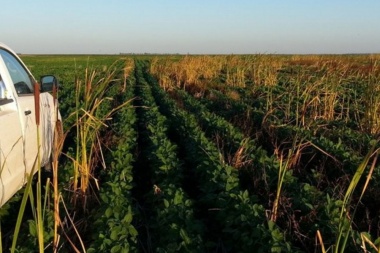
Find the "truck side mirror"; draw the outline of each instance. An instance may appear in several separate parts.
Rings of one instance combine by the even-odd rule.
[[[52,75],[45,75],[40,78],[41,88],[41,92],[52,92],[55,86],[56,89],[58,86],[58,81],[56,77]]]

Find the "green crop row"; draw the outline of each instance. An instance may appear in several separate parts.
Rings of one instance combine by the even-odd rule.
[[[136,69],[136,94],[139,100],[138,116],[140,125],[140,134],[141,144],[144,148],[140,158],[146,160],[145,165],[150,168],[150,189],[143,197],[146,211],[148,235],[149,241],[145,244],[154,252],[203,252],[202,231],[202,224],[194,218],[193,209],[193,204],[184,191],[181,186],[183,178],[181,166],[182,166],[177,154],[177,146],[170,141],[167,136],[168,127],[166,118],[160,113],[151,92],[150,88],[143,77],[140,64],[142,63],[138,62]],[[139,170],[148,170],[145,166]],[[146,176],[143,180],[149,180]]]
[[[92,217],[93,221],[91,228],[92,243],[88,246],[88,252],[97,252],[101,251],[108,252],[128,252],[135,251],[137,246],[137,231],[133,224],[134,210],[131,192],[133,179],[133,165],[134,159],[133,152],[136,145],[137,133],[135,129],[137,119],[134,106],[131,104],[119,110],[115,116],[114,122],[111,126],[115,133],[113,137],[114,147],[110,151],[109,159],[110,163],[109,168],[101,172],[101,187],[99,192],[100,206],[92,211]],[[126,92],[119,95],[114,94],[118,101],[124,102],[133,99],[135,82],[134,78],[130,76]],[[120,85],[118,90],[120,91]]]

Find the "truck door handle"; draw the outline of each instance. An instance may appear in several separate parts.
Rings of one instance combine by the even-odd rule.
[[[31,110],[27,110],[23,113],[25,113],[25,115],[30,115],[32,113]]]

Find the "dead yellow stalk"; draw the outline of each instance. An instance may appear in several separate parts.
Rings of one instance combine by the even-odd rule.
[[[298,137],[296,137],[293,142],[292,147],[288,150],[287,157],[284,157],[283,153],[282,152],[279,156],[279,160],[278,179],[276,195],[273,205],[271,215],[271,221],[276,222],[276,221],[278,214],[278,209],[280,202],[281,194],[285,177],[287,172],[291,169],[295,167],[299,162],[302,154],[302,150],[310,145],[309,142],[302,143],[303,139],[299,142],[297,138]]]
[[[59,239],[58,230],[59,227],[61,222],[59,210],[59,199],[58,176],[58,160],[62,150],[66,134],[64,136],[63,133],[62,125],[61,123],[57,121],[56,126],[54,130],[54,137],[53,154],[52,161],[53,179],[54,201],[54,239],[53,244],[54,252],[57,252],[59,243]]]
[[[59,157],[62,151],[63,146],[66,134],[63,134],[63,130],[62,123],[58,117],[58,103],[57,105],[58,97],[58,88],[56,85],[53,89],[53,95],[55,110],[55,115],[54,113],[56,124],[54,130],[53,148],[52,153],[52,159],[51,164],[53,172],[53,180],[54,202],[54,233],[53,246],[54,252],[58,251],[59,240],[58,229],[61,222],[59,210],[59,199],[58,176],[58,163]]]
[[[361,236],[362,244],[362,248],[364,252],[369,252],[366,248],[366,244],[367,244],[377,252],[380,253],[380,248],[377,247],[365,234],[366,233],[361,233],[360,236]]]
[[[326,253],[325,246],[324,248],[324,243],[320,232],[321,231],[317,230],[317,234],[316,241],[318,241],[321,246],[321,249],[322,253]],[[316,244],[317,246],[317,243]]]
[[[288,155],[285,161],[284,162],[284,158],[282,154],[280,155],[278,175],[278,179],[276,195],[273,205],[271,215],[270,221],[276,222],[279,203],[279,202],[281,195],[282,187],[285,175],[289,168],[289,163],[291,159],[292,154],[291,150],[289,150]]]
[[[130,75],[132,71],[134,68],[134,60],[129,58],[125,60],[125,65],[123,71],[123,77],[124,75],[123,83],[123,87],[122,92],[125,92],[127,83],[127,79]]]

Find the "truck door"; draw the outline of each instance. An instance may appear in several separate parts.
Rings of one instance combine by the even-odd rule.
[[[16,193],[23,184],[24,178],[19,176],[24,174],[24,168],[23,159],[19,156],[23,154],[23,142],[21,126],[19,116],[15,99],[11,96],[7,94],[5,85],[4,84],[4,80],[0,80],[3,83],[0,87],[1,91],[0,104],[0,206]],[[0,76],[4,69],[1,63],[1,58],[0,61]]]
[[[2,171],[2,181],[4,181],[2,190],[3,194],[11,192],[12,196],[22,185],[25,181],[26,175],[31,173],[34,168],[37,157],[38,150],[37,137],[37,129],[35,121],[35,114],[33,90],[33,80],[28,72],[15,56],[4,49],[0,49],[0,70],[7,90],[6,94],[13,101],[5,104],[3,110],[3,114],[9,116],[3,117],[0,111],[0,128],[4,129],[4,133],[0,133],[0,140],[7,140],[2,146],[9,158],[4,160],[4,165],[8,172]],[[17,143],[14,150],[12,145],[17,139]],[[15,191],[11,191],[15,186]]]

